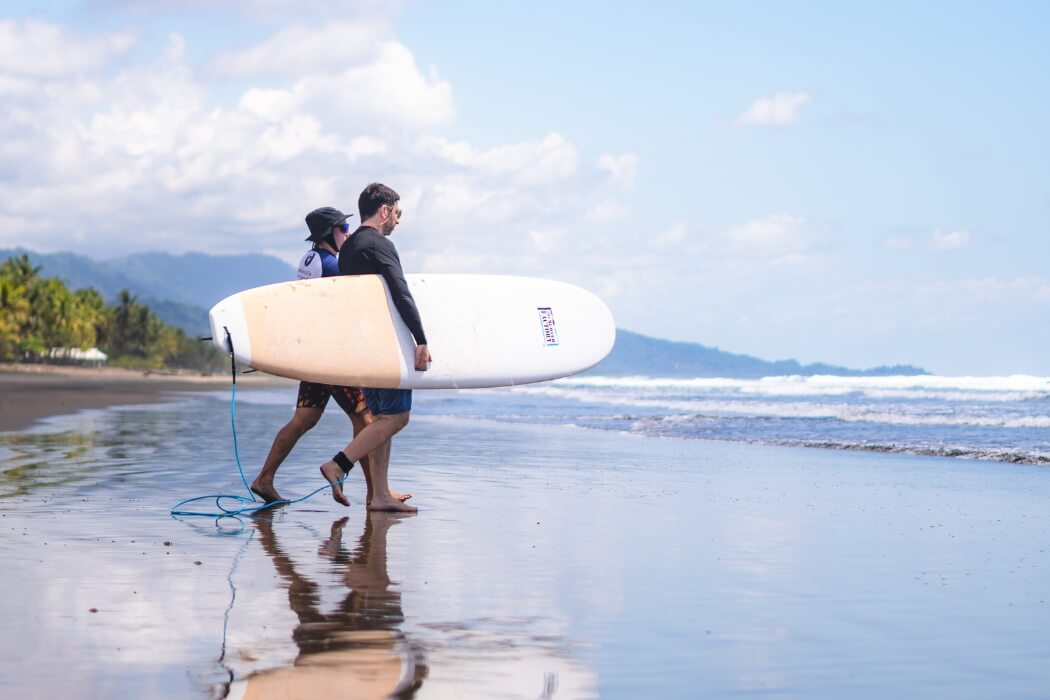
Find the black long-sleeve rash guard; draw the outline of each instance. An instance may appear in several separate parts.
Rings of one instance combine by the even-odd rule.
[[[357,229],[342,246],[339,256],[339,269],[342,275],[378,274],[384,278],[390,291],[394,304],[418,345],[423,345],[427,343],[419,313],[405,279],[399,257],[394,244],[373,227],[363,226]]]

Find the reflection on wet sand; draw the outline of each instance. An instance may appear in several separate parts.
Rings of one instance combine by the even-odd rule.
[[[332,562],[349,591],[334,612],[321,612],[321,588],[297,570],[293,561],[281,548],[270,517],[259,517],[254,520],[262,545],[282,579],[288,583],[288,601],[299,622],[291,634],[300,652],[291,666],[258,672],[229,686],[227,697],[245,699],[344,697],[365,698],[412,698],[427,674],[421,651],[406,639],[400,628],[404,621],[400,593],[392,584],[387,571],[387,532],[392,527],[412,514],[368,513],[363,531],[355,549],[348,553],[342,542],[342,533],[348,517],[333,521],[329,538],[321,544],[320,552]]]
[[[24,496],[39,486],[53,486],[69,480],[70,474],[66,471],[56,475],[53,465],[57,462],[76,463],[90,453],[95,444],[91,437],[71,430],[55,433],[20,434],[16,433],[0,434],[0,499]]]

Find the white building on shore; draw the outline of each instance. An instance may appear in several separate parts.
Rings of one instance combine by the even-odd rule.
[[[108,360],[108,355],[97,348],[82,349],[80,348],[64,348],[57,347],[49,349],[45,356],[45,361],[60,364],[74,364],[96,366],[100,366],[105,365]]]

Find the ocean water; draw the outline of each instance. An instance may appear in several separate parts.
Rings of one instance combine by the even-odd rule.
[[[1045,697],[1049,681],[1050,472],[1038,465],[747,444],[688,432],[698,403],[771,405],[832,404],[830,390],[788,379],[773,399],[757,382],[707,388],[587,378],[500,391],[417,392],[412,422],[394,441],[391,485],[414,494],[415,517],[368,515],[362,506],[364,482],[356,469],[347,490],[353,507],[336,506],[326,493],[255,519],[171,517],[169,510],[178,500],[207,493],[244,493],[234,460],[228,392],[194,393],[170,404],[121,407],[53,418],[26,432],[0,434],[1,671],[5,698],[83,698],[399,697],[408,698],[722,698]],[[244,388],[235,404],[239,454],[251,477],[294,404],[295,386]],[[339,410],[329,410],[281,468],[276,485],[288,497],[302,496],[321,484],[316,466],[348,439],[349,423]],[[923,388],[980,395],[1029,392],[1032,403],[1046,405],[1040,389]],[[740,414],[741,441],[760,440]],[[916,399],[881,397],[914,408]]]
[[[428,413],[547,424],[570,424],[598,429],[622,431],[650,437],[674,437],[941,456],[1035,464],[1050,464],[1050,378],[1027,376],[987,377],[893,376],[888,377],[786,376],[750,380],[732,379],[677,379],[583,376],[536,385],[485,391],[416,393]]]

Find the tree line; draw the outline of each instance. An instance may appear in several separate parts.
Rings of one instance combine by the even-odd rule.
[[[213,346],[190,337],[183,331],[166,324],[127,290],[121,291],[111,306],[95,288],[71,290],[59,279],[41,277],[40,267],[34,267],[25,254],[5,260],[0,266],[0,361],[14,362],[41,361],[52,348],[98,348],[109,356],[109,364],[126,367],[195,369],[205,371],[222,370],[227,359]]]

